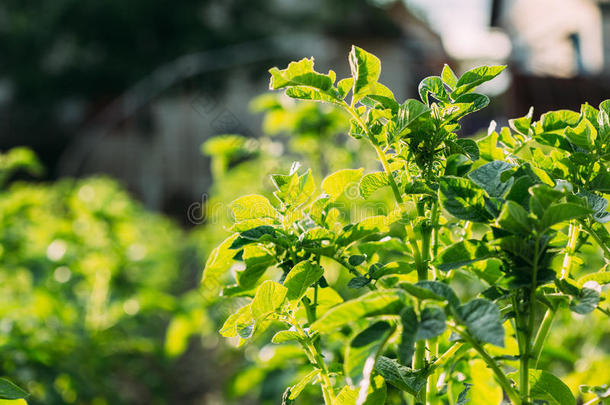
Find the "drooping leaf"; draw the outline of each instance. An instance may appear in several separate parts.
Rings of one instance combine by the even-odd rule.
[[[481,260],[486,260],[491,258],[497,256],[497,251],[484,242],[479,240],[472,239],[458,242],[444,249],[435,259],[434,265],[441,271],[446,271],[462,267]]]
[[[582,287],[577,296],[574,296],[569,306],[571,311],[581,314],[587,314],[593,311],[599,304],[601,296],[601,286],[595,281],[591,280],[585,282]]]
[[[457,311],[463,323],[467,327],[469,332],[478,340],[482,342],[490,343],[497,346],[504,347],[504,329],[502,325],[500,311],[495,304],[485,299],[475,299],[457,308]]]
[[[441,308],[428,306],[422,310],[416,336],[416,340],[431,339],[442,334],[446,328],[446,317],[444,312]]]
[[[324,269],[319,265],[306,261],[301,261],[291,269],[285,279],[283,284],[287,289],[286,298],[292,303],[298,303],[305,294],[309,287],[320,279],[324,273]]]
[[[375,370],[384,378],[386,382],[401,390],[409,393],[415,396],[425,385],[428,374],[426,370],[419,370],[415,371],[407,367],[399,365],[395,360],[382,356],[377,359]]]
[[[529,369],[528,377],[530,388],[530,395],[535,399],[546,401],[551,405],[575,405],[576,401],[568,386],[565,385],[559,378],[548,372],[541,370]]]
[[[394,331],[394,327],[387,322],[383,321],[378,321],[357,334],[346,348],[344,364],[344,369],[345,375],[350,386],[357,387],[362,391],[367,392],[370,382],[371,374],[374,368],[376,360],[388,339]]]
[[[357,184],[362,177],[363,169],[346,169],[340,170],[329,175],[322,181],[322,188],[325,193],[329,195],[330,201],[334,201],[342,195],[348,188],[350,186],[356,183]]]
[[[364,175],[360,181],[359,188],[360,195],[365,199],[368,199],[373,193],[379,189],[389,185],[389,180],[387,174],[384,172],[375,172]]]
[[[377,291],[372,291],[360,297],[343,303],[332,308],[321,316],[318,320],[311,325],[311,329],[315,330],[321,333],[327,333],[336,329],[344,325],[366,317],[393,314],[399,314],[406,301],[406,296],[401,290],[379,290]]]

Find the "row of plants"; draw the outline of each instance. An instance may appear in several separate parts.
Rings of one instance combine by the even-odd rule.
[[[314,176],[335,162],[314,163],[314,171],[295,164],[284,174],[272,174],[273,195],[249,194],[230,203],[233,215],[232,234],[210,253],[203,274],[203,291],[239,306],[226,320],[219,333],[241,346],[253,340],[263,344],[255,362],[269,374],[290,369],[292,381],[282,396],[284,404],[316,397],[310,387],[317,384],[325,404],[462,404],[466,403],[575,404],[577,395],[594,404],[609,396],[606,371],[576,393],[551,371],[553,353],[547,349],[553,323],[582,324],[597,332],[597,343],[607,344],[609,311],[603,286],[610,282],[604,261],[610,256],[605,193],[610,193],[610,173],[607,166],[610,135],[610,100],[596,108],[585,103],[579,112],[565,110],[546,112],[535,122],[532,111],[501,129],[492,123],[487,134],[476,140],[459,138],[460,119],[489,105],[489,98],[473,90],[501,73],[504,66],[482,66],[458,76],[446,65],[440,76],[427,77],[419,84],[419,98],[398,103],[391,90],[379,83],[380,60],[355,46],[349,54],[351,77],[337,81],[335,72],[315,72],[313,58],[291,63],[286,69],[271,68],[271,90],[282,90],[289,98],[326,103],[349,118],[348,134],[363,145],[351,151],[373,150],[382,171],[371,171],[370,159],[352,160],[368,169],[337,168],[319,184]],[[208,152],[226,157],[216,149]]]

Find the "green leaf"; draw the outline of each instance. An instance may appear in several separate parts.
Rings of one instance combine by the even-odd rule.
[[[583,118],[577,126],[573,128],[571,127],[566,128],[565,134],[567,139],[573,144],[579,147],[591,151],[595,146],[595,141],[597,137],[597,132],[594,126],[587,120]]]
[[[357,289],[364,287],[369,284],[371,283],[371,279],[368,278],[364,276],[356,276],[349,280],[348,284],[346,285],[350,288]]]
[[[468,157],[473,161],[479,160],[480,154],[479,149],[476,142],[471,139],[459,139],[454,143],[459,146],[462,152],[461,153]]]
[[[437,295],[445,298],[450,306],[457,308],[460,304],[458,297],[450,286],[442,282],[436,281],[424,280],[426,281],[418,281],[415,285],[421,288],[425,288],[431,291]]]
[[[404,304],[406,297],[402,291],[398,290],[385,290],[383,291],[373,291],[355,299],[343,303],[332,308],[311,325],[311,329],[323,333],[331,332],[344,325],[364,318],[373,316],[399,314]]]
[[[299,176],[297,172],[299,166],[296,162],[293,166],[289,175],[275,174],[271,175],[272,180],[277,190],[274,194],[278,199],[288,205],[297,206],[301,205],[308,201],[310,197],[314,194],[316,188],[315,183],[311,169]]]
[[[441,77],[443,82],[452,90],[454,90],[458,80],[458,78],[449,65],[445,64],[442,70]]]
[[[598,272],[588,274],[582,277],[578,280],[578,284],[581,288],[587,281],[594,281],[601,285],[610,284],[610,271],[603,270]]]
[[[398,346],[398,350],[397,350],[399,359],[402,364],[411,364],[413,355],[415,350],[416,335],[418,330],[418,326],[419,322],[413,306],[408,306],[403,309],[400,314],[401,326],[402,324],[401,340]]]
[[[606,209],[609,203],[607,199],[596,194],[591,193],[583,190],[578,195],[585,198],[588,207],[593,211],[592,216],[594,220],[600,223],[605,223],[610,221],[610,212],[606,211]]]
[[[244,270],[236,273],[237,282],[242,288],[247,289],[254,287],[255,285],[267,269],[276,263],[275,257],[269,254],[266,249],[259,246],[254,246],[245,246],[242,257],[245,263],[246,267]]]
[[[3,399],[11,400],[27,398],[29,394],[16,385],[10,381],[6,379],[0,377],[0,398]]]
[[[527,211],[523,207],[516,203],[509,200],[504,205],[497,220],[498,224],[503,230],[517,234],[524,235],[529,235],[532,231],[532,222]]]
[[[443,102],[449,102],[449,97],[447,93],[441,78],[437,76],[433,76],[425,78],[421,81],[418,87],[418,92],[422,101],[427,105],[430,105],[429,94],[430,94],[436,99]]]
[[[240,222],[246,220],[264,218],[276,218],[278,214],[267,198],[259,195],[249,195],[238,198],[229,204],[230,210],[232,210],[235,222]]]
[[[446,298],[443,296],[435,293],[429,289],[419,286],[415,284],[403,282],[400,282],[396,285],[400,288],[406,291],[411,295],[416,298],[420,300],[446,301]]]
[[[254,327],[255,321],[252,315],[251,308],[251,304],[247,304],[228,317],[219,332],[223,337],[234,337],[239,336],[244,339],[251,337],[254,331]]]
[[[428,306],[422,310],[416,336],[416,340],[431,339],[442,334],[446,328],[446,317],[444,312],[441,308]]]
[[[292,303],[298,303],[305,294],[309,287],[320,279],[324,273],[324,269],[320,266],[307,261],[301,261],[291,269],[285,279],[283,284],[287,289],[286,298]]]
[[[360,179],[359,190],[360,194],[364,199],[368,199],[373,193],[379,189],[389,185],[389,181],[388,176],[385,172],[376,172],[367,174]]]
[[[512,165],[506,162],[500,161],[493,161],[483,165],[472,171],[468,176],[473,182],[485,190],[490,197],[503,197],[511,187],[515,180],[511,177],[506,181],[502,181],[502,173],[512,168]]]
[[[470,113],[475,112],[484,108],[489,104],[490,100],[487,96],[480,94],[472,93],[464,94],[458,97],[454,100],[454,104],[462,104],[469,105],[465,112]]]
[[[446,271],[459,268],[481,260],[486,260],[497,256],[497,251],[484,242],[479,240],[472,239],[458,242],[446,248],[435,258],[434,264],[440,271]]]
[[[359,394],[360,390],[352,388],[348,386],[343,387],[331,405],[373,405],[386,404],[387,388],[384,378],[378,375],[372,378],[370,386],[363,399]]]
[[[295,400],[301,393],[306,387],[309,384],[318,376],[320,371],[318,369],[314,369],[307,374],[296,384],[290,387],[290,393],[288,397],[289,400]]]
[[[349,385],[353,387],[359,387],[361,392],[367,392],[369,387],[371,374],[374,368],[375,362],[381,351],[394,330],[394,327],[387,322],[383,321],[379,321],[371,325],[359,333],[352,339],[345,352],[344,371]]]
[[[357,266],[365,262],[366,260],[366,256],[364,255],[353,255],[348,258],[348,263],[353,266]]]
[[[397,138],[403,135],[403,134],[418,118],[423,117],[431,111],[428,106],[415,99],[407,99],[404,103],[399,106],[397,114],[395,118],[395,126],[393,136]]]
[[[450,96],[455,99],[461,95],[469,92],[479,85],[494,78],[502,72],[507,66],[482,66],[470,70],[466,72],[460,77],[455,86],[455,89]]]
[[[236,252],[230,248],[233,243],[238,236],[238,234],[234,234],[223,241],[217,248],[213,249],[208,258],[203,272],[202,285],[204,292],[211,295],[218,295],[222,284],[221,279],[226,272],[234,263],[233,258]]]
[[[606,194],[610,193],[610,172],[607,168],[602,168],[598,174],[590,182],[589,186],[591,190],[598,191]]]
[[[590,209],[578,204],[572,203],[558,203],[550,206],[545,212],[542,219],[542,226],[544,230],[556,224],[574,219],[583,217],[591,213]]]
[[[533,399],[536,399],[546,401],[551,405],[576,405],[576,400],[568,387],[558,378],[552,374],[542,370],[537,370],[529,369],[528,377],[530,388],[530,393]]]
[[[568,127],[572,127],[577,125],[580,119],[580,114],[573,111],[567,110],[560,110],[548,112],[542,115],[539,122],[541,127],[544,132],[560,132]]]
[[[484,160],[489,161],[493,161],[500,160],[504,159],[504,153],[501,148],[498,147],[498,136],[497,132],[493,131],[491,133],[484,137],[478,140],[477,143],[480,153],[480,157]]]
[[[297,331],[289,330],[283,330],[278,332],[272,337],[271,341],[275,344],[279,344],[292,341],[299,341],[301,340],[301,336]]]
[[[457,308],[457,312],[462,322],[468,329],[468,330],[478,341],[490,343],[497,346],[504,347],[504,329],[502,325],[500,309],[493,303],[484,299],[475,299]]]
[[[586,281],[579,292],[578,296],[573,298],[569,306],[571,311],[581,314],[587,314],[595,310],[599,303],[601,298],[601,286],[596,281],[590,280],[591,281]]]
[[[336,102],[341,100],[338,90],[333,87],[335,79],[335,74],[332,70],[325,74],[318,73],[314,69],[314,58],[309,59],[305,58],[297,62],[291,62],[285,70],[279,70],[276,66],[268,71],[271,73],[270,89],[275,90],[287,88],[286,94],[294,98]]]
[[[330,201],[334,201],[340,197],[353,183],[358,183],[361,178],[364,169],[346,169],[340,170],[329,175],[322,181],[322,188],[324,192],[330,196]]]
[[[532,119],[533,115],[533,107],[530,108],[526,116],[514,119],[509,119],[509,126],[516,132],[521,134],[525,136],[530,136],[530,132],[532,131],[531,124]]]
[[[377,359],[375,369],[385,380],[388,383],[403,391],[405,391],[413,395],[417,395],[420,390],[425,386],[428,373],[426,370],[419,370],[415,371],[407,367],[399,365],[395,360],[382,356]]]
[[[261,284],[258,288],[251,304],[251,312],[255,320],[260,320],[265,318],[270,314],[275,312],[283,303],[288,293],[288,289],[279,283],[269,280],[268,280]]]
[[[441,195],[441,201],[444,208],[451,214],[457,218],[477,222],[487,222],[494,218],[485,208],[485,191],[469,179],[450,176],[445,176],[440,178],[439,182]]]
[[[354,80],[353,87],[353,96],[354,102],[357,102],[367,94],[377,82],[379,78],[381,70],[381,64],[379,59],[373,55],[356,46],[353,46],[349,55],[349,62],[352,76]]]
[[[229,248],[233,250],[238,249],[250,244],[257,242],[262,242],[277,241],[277,233],[274,227],[267,225],[262,225],[242,232],[233,240]],[[233,255],[235,254],[233,251]]]

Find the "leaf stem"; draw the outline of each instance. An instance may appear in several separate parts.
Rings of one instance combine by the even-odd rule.
[[[500,385],[506,393],[514,405],[522,405],[523,403],[521,399],[509,380],[508,379],[497,363],[473,337],[465,330],[458,327],[452,321],[448,325],[451,330],[459,335],[464,340],[480,355],[482,359],[494,373]]]

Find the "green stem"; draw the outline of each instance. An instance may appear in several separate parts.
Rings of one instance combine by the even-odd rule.
[[[566,246],[564,258],[560,274],[560,279],[563,279],[569,276],[575,253],[577,243],[581,229],[575,220],[570,222],[568,234],[568,242]],[[541,324],[534,340],[532,353],[533,365],[536,367],[542,352],[543,347],[551,329],[555,314],[555,311],[549,308],[544,315],[543,320]]]
[[[500,385],[506,393],[511,401],[515,405],[522,405],[523,403],[521,399],[502,370],[496,362],[473,337],[466,331],[457,327],[454,323],[449,323],[449,328],[460,336],[464,340],[480,355],[482,359],[493,372]]]
[[[537,301],[535,295],[537,284],[537,276],[538,270],[540,237],[536,236],[535,240],[533,268],[532,271],[532,283],[530,289],[530,294],[528,304],[528,320],[525,338],[525,344],[524,351],[520,353],[520,390],[523,403],[529,403],[529,362],[532,351],[532,337],[534,333],[535,324],[536,303]]]

